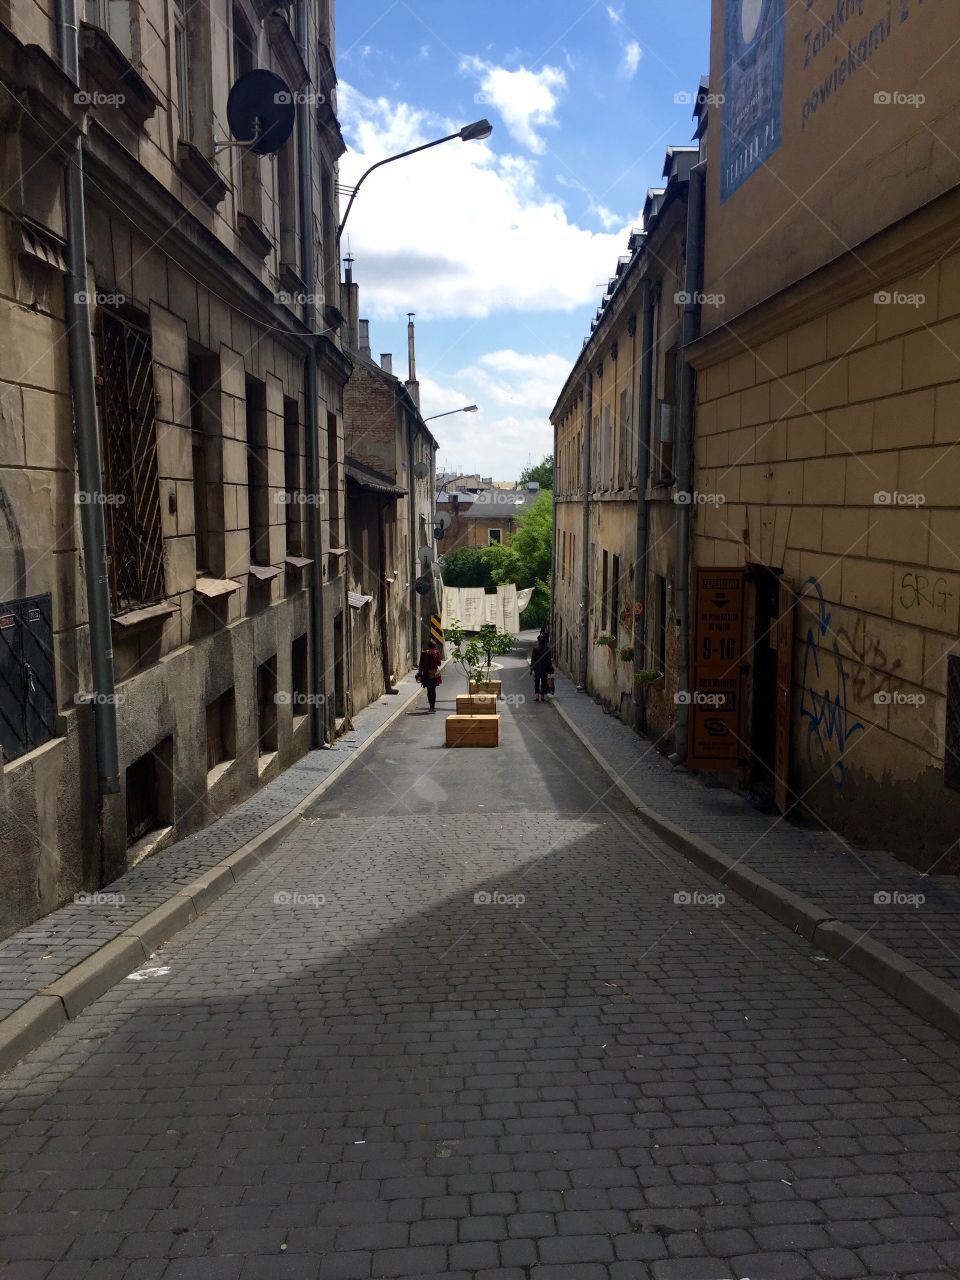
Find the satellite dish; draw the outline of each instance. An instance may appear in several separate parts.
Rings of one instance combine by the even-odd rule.
[[[243,75],[234,84],[229,93],[227,104],[227,119],[232,136],[255,154],[263,156],[277,153],[289,137],[295,124],[294,95],[282,77],[266,69],[257,69]]]
[[[423,479],[429,475],[430,468],[427,464],[421,461],[416,463],[413,468],[413,473],[416,478]]]

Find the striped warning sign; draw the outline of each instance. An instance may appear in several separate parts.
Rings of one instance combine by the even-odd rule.
[[[430,621],[430,629],[431,637],[441,645],[444,643],[444,633],[441,624],[441,619],[437,614],[432,614]]]

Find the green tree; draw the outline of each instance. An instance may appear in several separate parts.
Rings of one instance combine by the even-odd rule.
[[[552,495],[549,491],[542,491],[534,505],[517,519],[517,528],[505,545],[487,547],[484,552],[490,562],[494,581],[501,584],[516,583],[518,588],[534,587],[533,596],[522,618],[524,626],[539,626],[549,618],[552,557],[553,510]]]
[[[554,482],[554,462],[553,455],[547,455],[539,464],[524,469],[521,474],[519,482],[521,486],[525,485],[529,482],[537,482],[542,489],[552,490]]]
[[[497,584],[492,574],[492,565],[485,548],[464,547],[442,556],[440,563],[444,584],[453,587],[482,587],[486,590],[495,590]]]

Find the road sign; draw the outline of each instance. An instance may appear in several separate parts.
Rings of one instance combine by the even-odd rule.
[[[734,768],[744,756],[741,727],[744,611],[746,570],[742,568],[723,569],[698,567],[694,569],[694,622],[691,646],[691,689],[680,693],[689,700],[688,733],[688,765],[700,768]]]
[[[431,636],[436,642],[442,646],[444,642],[444,633],[441,624],[441,619],[437,614],[432,614],[430,620],[430,632]]]

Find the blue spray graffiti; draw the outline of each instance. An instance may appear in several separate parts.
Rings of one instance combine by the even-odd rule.
[[[847,674],[838,641],[834,636],[831,650],[832,662],[825,661],[825,666],[831,668],[834,680],[821,676],[820,653],[816,633],[823,637],[828,634],[832,615],[827,609],[823,592],[818,580],[812,576],[803,583],[800,594],[809,586],[817,595],[816,613],[808,627],[805,640],[802,685],[801,716],[808,721],[806,739],[807,759],[811,768],[821,773],[828,765],[838,789],[843,789],[846,779],[846,770],[843,757],[852,738],[864,729],[863,722],[852,722],[847,703]],[[835,684],[835,692],[831,692],[830,684]],[[825,687],[821,688],[821,679],[825,679]]]

